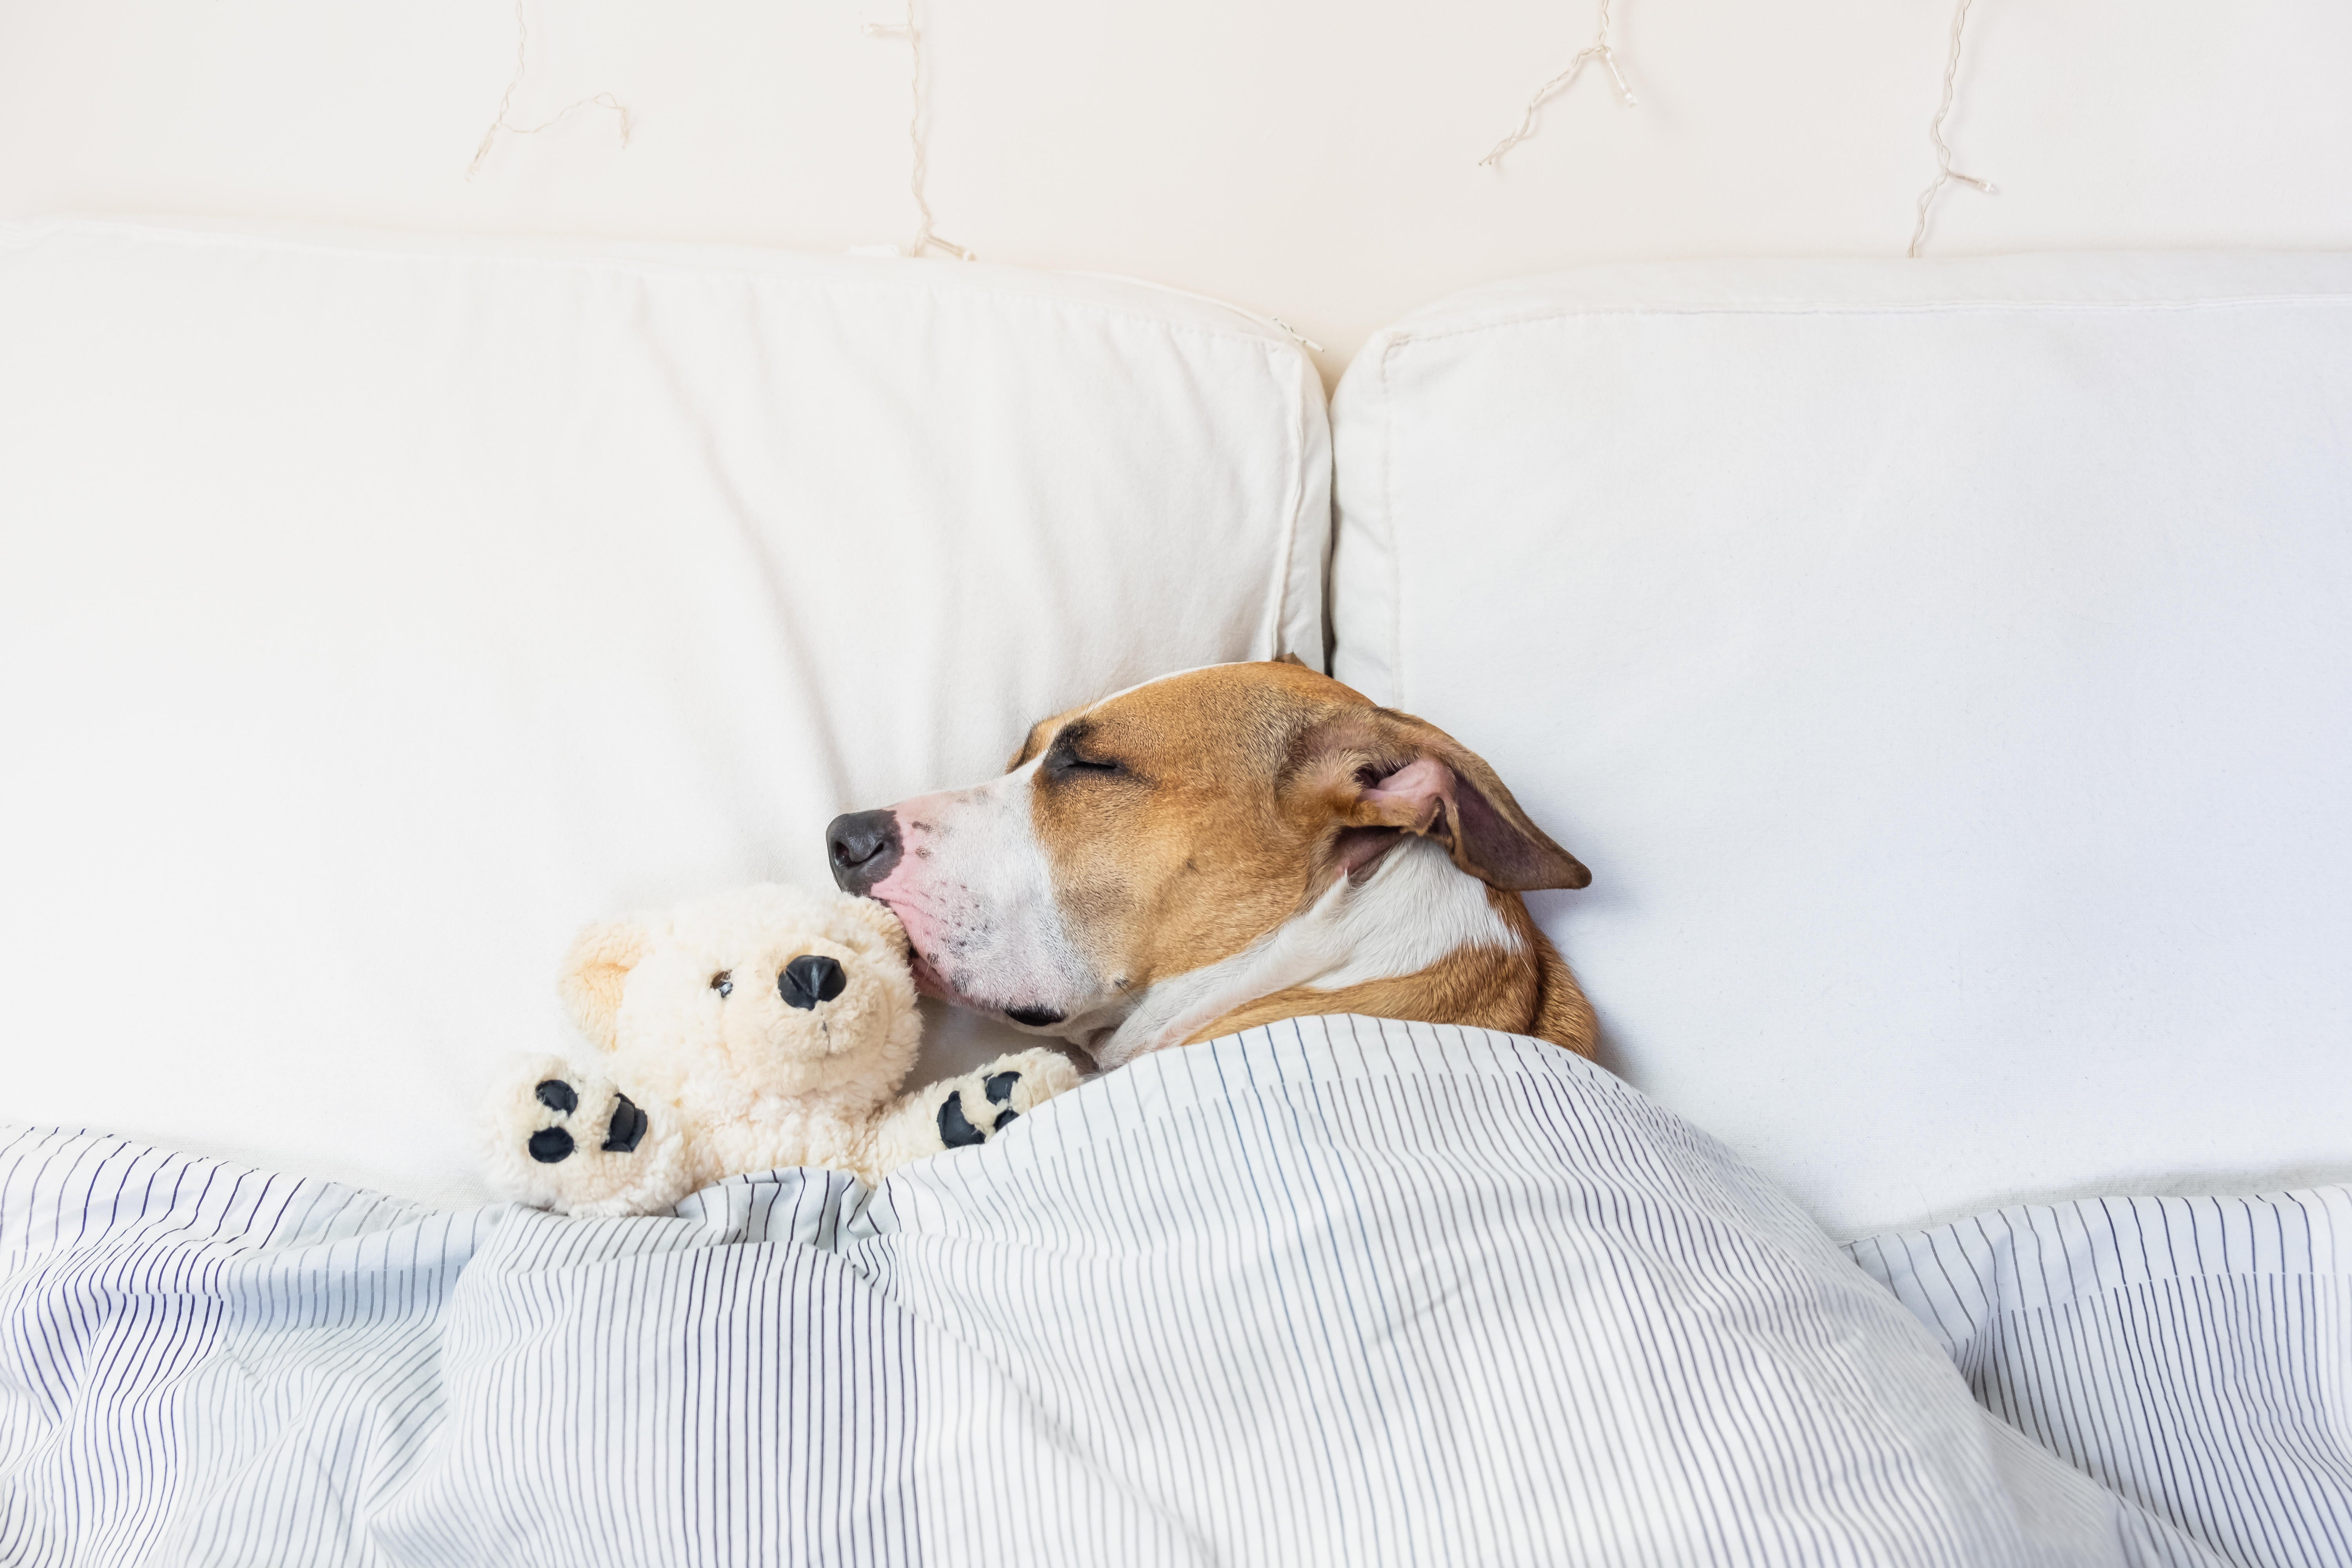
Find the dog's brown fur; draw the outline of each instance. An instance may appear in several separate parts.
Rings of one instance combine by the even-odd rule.
[[[1340,875],[1361,874],[1387,846],[1415,834],[1444,844],[1458,867],[1487,882],[1487,900],[1518,939],[1518,950],[1466,946],[1421,972],[1334,990],[1291,988],[1242,1005],[1190,1037],[1200,1040],[1293,1015],[1349,1013],[1473,1026],[1536,1036],[1589,1057],[1596,1044],[1593,1014],[1568,966],[1525,907],[1523,890],[1586,885],[1586,869],[1534,826],[1485,762],[1424,720],[1377,707],[1353,689],[1294,662],[1222,666],[1168,679],[1037,723],[1012,766],[1052,752],[1034,785],[1034,826],[1051,859],[1060,901],[1083,918],[1091,939],[1118,955],[1121,985],[1135,990],[1229,957],[1304,910]],[[1409,813],[1372,786],[1423,757],[1442,763],[1448,784],[1441,799]]]

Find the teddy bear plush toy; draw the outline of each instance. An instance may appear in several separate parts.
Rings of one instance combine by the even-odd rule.
[[[904,932],[888,909],[869,900],[768,884],[715,895],[659,914],[597,922],[579,935],[565,963],[560,992],[595,1054],[582,1063],[539,1057],[493,1099],[491,1178],[510,1199],[583,1215],[665,1212],[684,1195],[727,1174],[806,1164],[845,1170],[876,1185],[897,1165],[945,1149],[982,1142],[1025,1110],[1077,1083],[1077,1070],[1059,1054],[1040,1048],[1003,1057],[973,1073],[898,1093],[915,1060],[920,1030]]]

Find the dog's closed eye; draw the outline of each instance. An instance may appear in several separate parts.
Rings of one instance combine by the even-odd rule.
[[[1088,775],[1101,777],[1129,775],[1129,771],[1121,761],[1104,753],[1094,742],[1093,726],[1082,721],[1066,725],[1056,736],[1044,760],[1045,772],[1057,779]]]

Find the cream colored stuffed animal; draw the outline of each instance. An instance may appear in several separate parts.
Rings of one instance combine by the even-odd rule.
[[[872,1185],[908,1160],[986,1140],[1024,1111],[1077,1083],[1077,1070],[1061,1055],[1039,1048],[1001,1058],[981,1070],[898,1096],[897,1089],[915,1061],[920,1027],[904,932],[887,907],[864,898],[763,884],[689,902],[667,914],[601,921],[580,934],[568,958],[560,989],[574,1020],[599,1054],[583,1065],[548,1056],[535,1060],[493,1104],[492,1179],[511,1199],[582,1215],[655,1214],[725,1174],[807,1164],[852,1171]]]

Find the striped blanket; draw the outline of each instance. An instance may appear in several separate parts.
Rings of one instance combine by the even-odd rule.
[[[2345,1292],[2352,1196],[2062,1205],[1840,1247],[1726,1150],[1602,1071],[1527,1038],[1345,1017],[1301,1020],[1150,1058],[1051,1102],[990,1143],[918,1163],[870,1193],[847,1177],[802,1170],[728,1180],[658,1218],[582,1221],[504,1206],[436,1213],[362,1192],[55,1130],[0,1133],[0,1563],[14,1564],[1307,1563],[2352,1563],[2352,1310]]]

